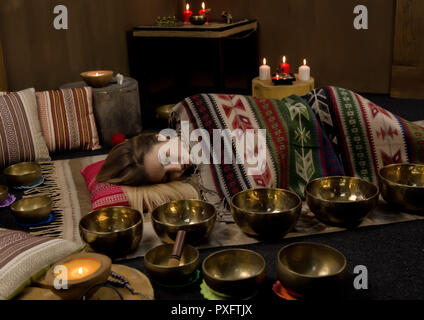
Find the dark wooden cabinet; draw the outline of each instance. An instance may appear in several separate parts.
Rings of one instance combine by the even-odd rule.
[[[240,22],[229,25],[221,23],[212,23],[203,26],[183,25],[175,27],[137,27],[129,35],[130,72],[132,77],[138,80],[140,88],[141,104],[143,123],[144,128],[157,129],[160,125],[155,118],[155,108],[161,105],[177,103],[186,97],[199,93],[230,93],[251,94],[251,79],[257,75],[258,69],[257,36],[257,21],[245,20]]]

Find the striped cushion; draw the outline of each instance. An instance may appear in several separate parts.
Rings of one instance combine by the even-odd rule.
[[[50,160],[49,153],[41,131],[37,109],[37,105],[35,95],[35,90],[33,88],[0,96],[0,168],[22,161],[43,161]]]
[[[0,300],[11,299],[45,272],[50,265],[75,252],[79,249],[78,245],[72,242],[60,239],[56,239],[47,237],[36,237],[23,232],[4,229],[0,229]]]
[[[84,88],[78,88],[39,92],[36,92],[40,120],[43,134],[46,140],[48,148],[50,152],[76,150],[80,149],[85,150],[95,150],[100,148],[98,134],[93,113],[92,100],[92,90],[89,86]]]

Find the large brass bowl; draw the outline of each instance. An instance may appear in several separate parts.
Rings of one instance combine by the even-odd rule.
[[[235,221],[242,231],[249,235],[266,238],[280,238],[287,234],[295,225],[301,212],[302,202],[299,196],[292,192],[281,189],[272,189],[264,188],[262,189],[254,189],[243,191],[232,197],[231,204],[231,212]]]
[[[383,198],[389,203],[396,206],[402,210],[405,211],[417,213],[424,213],[424,165],[412,164],[393,164],[384,167],[379,170],[380,186]]]
[[[164,244],[149,250],[145,255],[144,262],[147,272],[156,280],[161,283],[166,284],[182,283],[188,280],[189,278],[199,266],[199,251],[195,248],[189,245],[185,245],[181,256],[180,265],[176,267],[169,267],[168,264],[173,248],[173,244]]]
[[[248,297],[258,290],[265,279],[266,267],[266,263],[263,257],[259,254],[253,251],[244,249],[229,249],[216,252],[210,255],[203,261],[202,268],[203,276],[206,283],[210,288],[219,293],[235,297]]]
[[[8,187],[6,186],[0,185],[0,203],[2,203],[8,196]]]
[[[13,186],[29,186],[33,185],[39,181],[42,174],[40,165],[36,163],[32,162],[22,162],[17,164],[10,166],[4,170],[4,174],[8,183]]]
[[[278,278],[283,286],[305,297],[321,297],[337,295],[342,291],[345,278],[347,274],[346,268],[347,264],[346,259],[342,253],[331,247],[323,244],[303,242],[298,242],[286,246],[281,249],[277,256],[277,272]]]
[[[88,214],[81,219],[79,225],[80,235],[83,241],[89,245],[91,249],[96,252],[103,253],[112,257],[119,257],[135,250],[138,246],[141,240],[143,233],[143,216],[139,211],[126,207],[110,207],[93,211]]]
[[[90,71],[84,72],[80,74],[81,78],[90,86],[95,88],[99,88],[107,86],[111,81],[113,77],[114,72],[113,71],[105,70],[100,70],[96,71]]]
[[[186,242],[190,244],[197,244],[209,236],[212,230],[216,220],[216,210],[213,205],[199,200],[181,200],[170,202],[156,208],[152,213],[152,223],[155,231],[161,240],[166,243],[173,243],[179,230],[186,230]]]
[[[310,209],[320,221],[331,226],[346,227],[353,227],[360,224],[365,217],[377,206],[379,193],[379,188],[375,185],[363,179],[348,177],[333,176],[320,178],[314,180],[309,183],[306,188],[306,201]]]
[[[16,202],[11,206],[11,210],[16,220],[20,223],[30,224],[46,220],[49,215],[52,211],[52,201],[50,197],[45,195],[41,196],[37,196],[25,198]]]

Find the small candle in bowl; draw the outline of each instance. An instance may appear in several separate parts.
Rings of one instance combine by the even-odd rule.
[[[111,81],[113,77],[113,71],[103,70],[99,70],[97,71],[90,71],[81,73],[81,76],[86,83],[90,86],[95,88],[99,88],[107,86]]]

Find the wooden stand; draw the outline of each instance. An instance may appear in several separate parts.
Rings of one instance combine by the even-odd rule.
[[[302,81],[298,80],[298,76],[299,75],[295,74],[297,80],[291,85],[274,85],[271,80],[267,81],[263,81],[256,78],[252,80],[252,96],[259,98],[265,98],[282,99],[291,95],[294,94],[301,96],[305,94],[314,89],[315,85],[314,78],[311,77],[309,81]]]
[[[139,93],[137,81],[126,76],[122,85],[112,82],[108,86],[101,88],[93,88],[93,105],[97,128],[99,132],[102,146],[111,146],[111,139],[114,133],[122,133],[128,138],[141,133],[142,129],[142,124]],[[87,85],[84,81],[62,85],[60,89],[69,88],[83,87]]]

